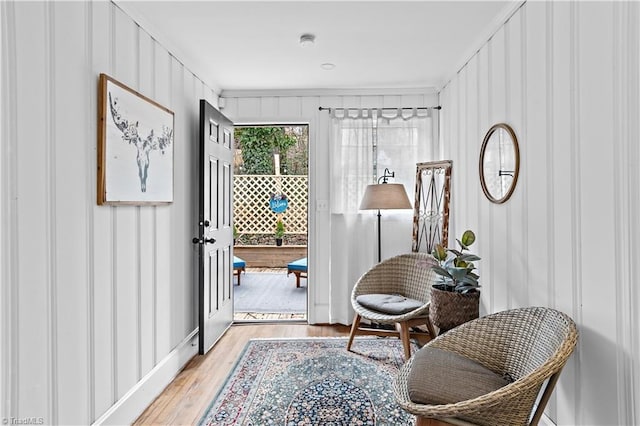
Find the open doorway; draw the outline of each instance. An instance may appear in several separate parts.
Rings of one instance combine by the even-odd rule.
[[[308,157],[309,125],[272,124],[255,126],[235,126],[234,185],[233,203],[234,257],[234,321],[272,321],[276,320],[303,321],[307,319],[308,284],[307,279]]]

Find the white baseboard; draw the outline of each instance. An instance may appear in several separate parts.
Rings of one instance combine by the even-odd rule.
[[[92,424],[97,425],[117,425],[132,424],[178,374],[187,362],[197,354],[198,350],[197,341],[198,329],[196,328],[173,350],[119,400]]]

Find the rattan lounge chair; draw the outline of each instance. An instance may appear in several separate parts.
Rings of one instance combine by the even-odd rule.
[[[410,337],[410,328],[419,325],[426,325],[429,333],[432,337],[436,335],[429,318],[430,289],[436,278],[435,274],[428,265],[433,257],[424,253],[411,253],[396,256],[385,260],[377,264],[362,276],[354,286],[351,297],[351,301],[355,314],[346,350],[351,350],[355,334],[384,334],[384,332],[360,327],[360,320],[364,318],[378,324],[395,324],[403,344],[406,359],[410,358],[411,354]],[[400,295],[416,302],[417,307],[408,312],[402,313],[392,313],[371,309],[358,301],[358,297],[364,295],[381,295],[379,294]]]
[[[508,375],[512,382],[491,392],[472,399],[447,404],[429,405],[414,403],[409,396],[407,380],[416,356],[412,357],[399,372],[394,384],[395,397],[400,406],[407,411],[418,416],[418,425],[426,423],[425,419],[437,419],[455,424],[502,425],[536,425],[540,419],[562,369],[576,346],[578,335],[575,323],[566,315],[551,308],[520,308],[489,315],[466,323],[429,342],[424,348],[431,347],[453,352],[482,365],[498,375]],[[532,413],[537,397],[547,379],[549,379],[534,414]]]

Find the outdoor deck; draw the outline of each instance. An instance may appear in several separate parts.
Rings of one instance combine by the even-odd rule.
[[[305,320],[307,309],[307,293],[306,280],[303,279],[301,288],[296,288],[294,274],[287,276],[287,268],[248,268],[242,274],[240,287],[234,277],[234,321],[287,320]]]
[[[260,313],[238,312],[234,313],[234,321],[252,321],[291,320],[295,320],[302,321],[306,320],[306,313]]]

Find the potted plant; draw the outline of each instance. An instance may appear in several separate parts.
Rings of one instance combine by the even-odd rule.
[[[283,223],[282,220],[278,220],[276,223],[275,233],[276,243],[277,247],[282,245],[282,239],[285,233],[285,228]]]
[[[239,233],[235,224],[233,226],[233,243],[235,246],[236,242],[236,241],[239,235]]]
[[[439,282],[431,287],[431,295],[430,316],[433,324],[437,326],[442,332],[449,330],[463,323],[479,317],[479,300],[480,294],[478,281],[479,275],[475,272],[475,266],[473,262],[480,260],[478,256],[468,252],[469,248],[475,241],[475,234],[470,230],[466,230],[460,239],[456,240],[461,249],[444,248],[440,243],[434,249],[432,254],[439,263],[432,266],[433,271],[440,277]]]

